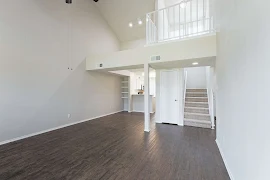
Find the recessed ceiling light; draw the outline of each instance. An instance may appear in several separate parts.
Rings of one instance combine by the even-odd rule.
[[[192,65],[198,65],[200,63],[196,62],[193,62]]]
[[[133,27],[133,23],[129,23],[129,27]]]
[[[187,3],[184,1],[180,3],[180,7],[184,9],[185,7],[186,9]]]
[[[141,19],[139,19],[138,22],[139,25],[143,25],[141,24],[143,23]]]

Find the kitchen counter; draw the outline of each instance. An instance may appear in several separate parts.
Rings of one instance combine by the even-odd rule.
[[[137,96],[135,95],[140,96],[144,96],[144,94],[132,94],[132,96]],[[150,95],[148,96],[152,96],[154,95]]]
[[[133,94],[132,97],[132,111],[135,112],[144,112],[144,94]],[[152,96],[154,95],[149,95],[150,113],[154,113],[155,111],[155,97]]]

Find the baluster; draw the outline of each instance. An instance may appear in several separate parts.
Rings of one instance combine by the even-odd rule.
[[[170,37],[170,25],[169,21],[170,23],[169,9],[168,7],[167,10],[167,24],[168,38],[167,39],[171,38]]]
[[[173,23],[174,29],[173,27],[174,31],[174,39],[176,35],[175,33],[176,31],[175,27],[176,29],[175,22],[175,5],[173,8]]]
[[[205,30],[205,0],[203,0],[203,33]]]
[[[191,21],[190,30],[190,34],[193,34],[193,22],[192,19],[193,21],[192,14],[193,14],[192,11],[192,1],[190,1],[190,23]]]
[[[148,14],[146,14],[146,40],[147,44],[149,44],[149,40],[148,27],[149,20],[148,19]]]
[[[197,35],[199,32],[199,13],[198,6],[199,8],[198,2],[199,0],[196,1],[197,5]]]
[[[165,9],[161,10],[163,11],[163,42],[165,39]]]
[[[179,40],[181,37],[181,8],[179,3]]]
[[[187,25],[186,18],[186,7],[184,10],[184,36],[186,36]]]

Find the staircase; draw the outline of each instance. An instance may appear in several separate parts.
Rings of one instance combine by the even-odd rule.
[[[205,128],[211,128],[211,118],[209,112],[209,107],[208,103],[207,90],[205,89],[187,89],[186,92],[185,100],[184,117],[184,124],[185,126],[189,126]]]

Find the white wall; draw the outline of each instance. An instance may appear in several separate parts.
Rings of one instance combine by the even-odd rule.
[[[206,71],[206,67],[194,67],[192,68],[185,68],[185,69],[187,72],[187,89],[205,89],[207,88]]]
[[[98,70],[102,69],[111,70],[115,70],[116,66],[119,70],[120,66],[123,69],[129,66],[134,69],[139,68],[144,64],[150,62],[150,57],[154,55],[160,55],[162,60],[153,62],[151,62],[152,64],[180,60],[186,61],[192,59],[208,58],[212,58],[216,56],[216,37],[215,33],[210,35],[204,36],[189,39],[182,41],[176,41],[169,43],[164,43],[157,45],[150,46],[132,49],[130,50],[116,52],[110,53],[101,53],[103,54],[94,53],[88,56],[86,62],[86,70]],[[100,63],[104,64],[102,68],[98,67]]]
[[[67,9],[68,7],[64,0],[55,0],[51,1],[43,0],[7,0],[9,1],[0,0],[0,49],[0,142],[14,138],[82,120],[110,113],[121,110],[122,106],[121,93],[121,82],[119,77],[92,72],[85,71],[85,59],[88,54],[95,53],[108,53],[119,49],[119,43],[114,34],[94,6],[92,1],[84,0],[75,0],[71,6],[73,8],[72,15],[73,22],[72,35],[72,50],[70,54],[68,48]],[[72,62],[68,63],[68,55],[72,55]],[[72,67],[73,71],[67,70],[68,64]],[[67,118],[67,113],[71,113],[71,119]]]
[[[233,0],[226,1],[224,0],[218,0],[218,7],[220,29],[217,40],[218,54],[216,63],[217,81],[218,90],[217,91],[217,140],[228,169],[231,175],[231,180],[270,180],[269,172],[270,166],[270,140],[269,142],[270,133],[269,129],[270,125],[269,116],[270,98],[269,94],[270,90],[270,73],[269,69],[270,65],[270,55],[269,51],[270,43],[270,23],[266,23],[270,14],[269,8],[270,2],[265,0],[260,2],[252,0],[239,1]]]
[[[131,49],[142,47],[144,47],[146,44],[146,40],[144,39],[140,39],[132,41],[121,42],[120,45],[120,50],[123,50],[121,51]]]

